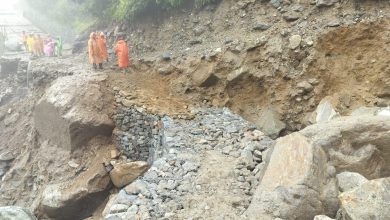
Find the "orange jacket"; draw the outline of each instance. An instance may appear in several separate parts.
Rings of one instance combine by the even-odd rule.
[[[118,60],[118,64],[120,68],[125,68],[129,66],[129,55],[127,43],[123,40],[119,40],[116,45],[115,48],[115,52],[117,55]]]
[[[90,63],[101,64],[103,60],[102,59],[101,53],[95,38],[93,37],[96,36],[92,33],[91,32],[90,38],[88,42],[88,47],[89,59]]]
[[[101,52],[101,56],[103,60],[107,60],[108,56],[106,41],[106,39],[104,37],[100,36],[97,38],[97,42],[100,52]]]

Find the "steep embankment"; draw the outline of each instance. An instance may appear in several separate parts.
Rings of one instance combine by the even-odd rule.
[[[387,64],[383,55],[387,52],[387,18],[388,4],[383,2],[333,2],[313,4],[307,1],[285,3],[277,1],[269,2],[247,1],[223,1],[217,5],[210,5],[201,10],[179,12],[171,17],[163,19],[147,18],[130,26],[123,25],[123,32],[128,34],[134,65],[133,72],[142,76],[147,72],[155,75],[170,75],[162,78],[169,83],[168,88],[171,94],[182,96],[194,103],[203,103],[214,106],[226,106],[256,124],[270,135],[276,137],[282,131],[296,131],[313,122],[312,113],[323,98],[329,96],[339,112],[347,114],[357,107],[363,105],[376,105],[385,106],[389,104],[386,93],[388,85],[386,72]],[[270,116],[277,126],[267,127]]]

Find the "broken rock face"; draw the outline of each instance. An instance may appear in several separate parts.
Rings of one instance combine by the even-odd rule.
[[[36,106],[34,116],[36,129],[43,138],[48,140],[59,147],[73,151],[89,141],[93,137],[99,135],[110,136],[114,127],[113,123],[104,110],[104,98],[99,83],[105,80],[106,76],[92,75],[94,76],[68,76],[56,81],[46,92],[46,93]]]
[[[247,211],[248,219],[272,219],[276,218],[289,219],[313,219],[317,213],[330,212],[335,212],[333,204],[326,204],[329,202],[337,201],[336,198],[327,198],[326,202],[322,197],[322,192],[326,190],[330,196],[335,194],[330,192],[337,190],[334,182],[329,181],[328,166],[326,162],[326,154],[322,149],[310,144],[309,140],[300,134],[297,133],[278,139],[271,157],[267,168],[261,182]]]
[[[43,191],[39,209],[40,214],[51,218],[60,219],[70,219],[85,218],[95,210],[100,205],[100,201],[104,200],[108,196],[109,192],[108,192],[110,185],[110,179],[102,163],[103,159],[102,155],[98,154],[93,160],[87,171],[84,172],[75,178],[66,182],[50,185]]]

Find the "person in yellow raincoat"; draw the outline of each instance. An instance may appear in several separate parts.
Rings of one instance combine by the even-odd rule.
[[[27,38],[27,42],[28,52],[33,53],[33,52],[34,39],[33,34],[30,34]]]
[[[103,69],[103,65],[102,64],[103,60],[96,38],[96,34],[97,33],[93,32],[90,34],[90,38],[88,42],[88,48],[89,60],[95,70],[97,69],[97,66],[99,66],[99,69]]]
[[[106,38],[103,32],[101,32],[99,37],[97,39],[98,46],[100,50],[103,61],[104,60],[108,62],[108,58],[107,43]]]

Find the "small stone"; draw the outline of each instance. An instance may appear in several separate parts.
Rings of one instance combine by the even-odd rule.
[[[133,181],[139,176],[146,172],[149,168],[149,164],[147,162],[143,161],[136,161],[134,162],[130,162],[126,163],[122,162],[121,163],[113,164],[114,168],[112,169],[110,173],[110,177],[113,183],[116,187],[120,188],[132,182]]]
[[[133,205],[129,208],[128,209],[126,213],[127,219],[131,219],[131,218],[136,216],[138,212],[139,209],[137,205]]]
[[[330,21],[327,25],[329,27],[337,27],[341,25],[341,22],[338,20],[332,20],[334,21]]]
[[[299,83],[298,82],[297,87],[298,89],[302,89],[306,92],[309,92],[313,90],[313,86],[308,82],[307,81],[303,81]]]
[[[117,149],[113,149],[110,151],[111,159],[115,159],[119,158],[120,154],[120,153]]]
[[[185,173],[192,172],[196,172],[198,170],[199,166],[200,165],[194,164],[196,163],[188,162],[188,161],[184,163],[182,167],[183,167]]]
[[[269,29],[271,26],[267,24],[263,23],[258,23],[252,28],[255,30],[259,30],[263,31]]]
[[[172,53],[170,52],[165,52],[162,54],[162,58],[164,61],[168,61],[172,59]]]
[[[309,37],[305,39],[305,41],[306,45],[310,47],[313,46],[314,43],[311,37]]]
[[[114,214],[119,213],[126,212],[129,207],[127,205],[121,204],[115,204],[111,206],[110,210],[110,214]]]
[[[141,180],[136,180],[136,181],[126,186],[124,189],[125,190],[127,194],[132,195],[136,195],[141,194],[146,195],[148,190],[147,189],[146,184]]]
[[[283,17],[286,21],[291,22],[298,20],[300,17],[300,15],[296,12],[288,12],[290,13],[286,13]]]
[[[78,168],[80,165],[73,161],[69,161],[68,164],[70,167],[74,168]]]
[[[314,220],[334,220],[329,217],[324,215],[323,215],[318,215],[314,217]]]
[[[14,160],[15,158],[15,156],[10,152],[5,152],[1,154],[0,155],[0,161],[8,162]]]
[[[301,42],[302,39],[300,35],[294,35],[290,37],[289,42],[289,48],[295,50],[293,49],[297,49],[300,46]]]
[[[359,186],[368,181],[366,178],[358,173],[350,172],[343,172],[341,173],[336,175],[336,177],[340,192],[344,192],[352,190],[354,188]]]
[[[316,2],[316,6],[319,7],[325,7],[323,6],[328,7],[334,5],[338,0],[317,0]]]
[[[281,0],[271,0],[270,3],[274,8],[279,8],[280,7],[282,3],[281,4]]]

